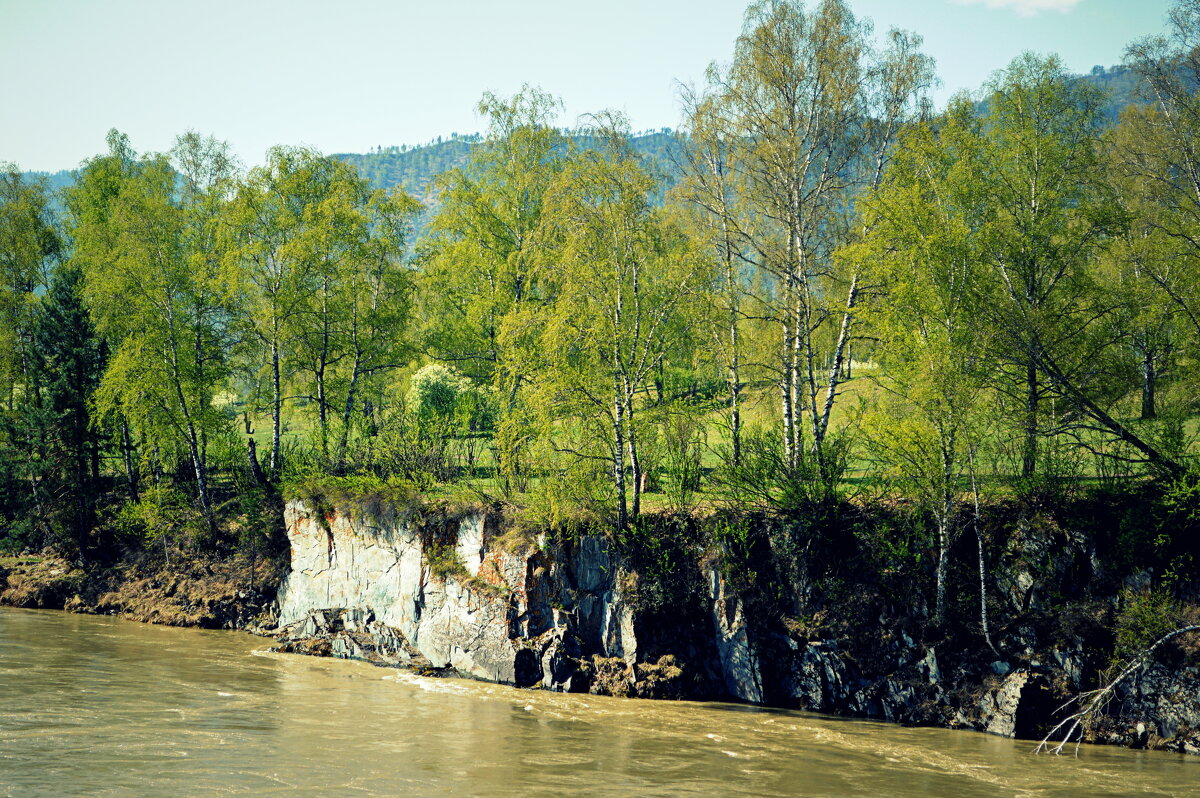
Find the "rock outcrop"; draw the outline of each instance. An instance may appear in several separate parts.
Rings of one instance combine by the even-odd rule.
[[[341,506],[320,513],[300,501],[291,501],[285,512],[293,567],[277,594],[280,650],[362,659],[432,673],[451,673],[526,687],[629,696],[735,700],[901,722],[972,729],[1009,737],[1037,738],[1047,731],[1063,702],[1094,683],[1103,664],[1084,638],[1105,633],[1094,609],[1105,601],[1089,599],[1058,619],[1062,607],[1050,604],[1050,593],[1093,569],[1094,551],[1081,539],[1047,540],[1037,528],[1017,529],[997,574],[995,602],[1006,605],[998,655],[969,630],[928,634],[923,604],[855,594],[855,608],[824,608],[840,618],[840,627],[788,617],[785,598],[765,599],[762,583],[736,585],[711,557],[681,563],[666,576],[672,588],[648,586],[643,563],[599,533],[561,541],[531,540],[506,531],[488,512],[427,516],[379,505]],[[1200,667],[1170,669],[1155,664],[1124,686],[1108,717],[1089,727],[1089,740],[1200,753]]]
[[[374,512],[340,510],[321,516],[296,500],[287,506],[285,517],[292,548],[292,569],[279,590],[280,636],[295,648],[304,637],[333,637],[351,657],[368,648],[384,663],[418,655],[432,669],[451,668],[462,675],[510,684],[565,690],[587,689],[599,669],[593,660],[617,660],[630,681],[636,684],[638,655],[634,613],[622,594],[618,566],[607,542],[597,537],[583,537],[574,548],[550,560],[533,542],[497,542],[495,529],[484,512],[468,514],[460,519],[431,521],[385,508]],[[399,641],[363,648],[362,634]]]

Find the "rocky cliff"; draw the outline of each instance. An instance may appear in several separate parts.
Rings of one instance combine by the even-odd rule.
[[[807,596],[811,617],[797,617],[795,592],[806,579],[760,568],[752,582],[733,574],[711,550],[683,549],[653,561],[669,564],[653,575],[653,563],[600,533],[531,540],[505,530],[498,519],[483,510],[451,515],[354,502],[320,510],[294,499],[285,510],[293,566],[278,593],[278,634],[283,650],[366,659],[530,687],[632,696],[722,699],[986,731],[999,735],[1035,738],[1045,732],[1065,698],[1094,685],[1106,662],[1095,646],[1105,604],[1081,589],[1074,604],[1060,602],[1082,564],[1096,559],[1085,540],[1054,541],[1032,533],[1012,536],[994,576],[994,610],[1000,610],[995,651],[974,635],[930,628],[919,590],[889,592],[877,582],[838,576],[839,595]],[[1200,753],[1200,667],[1185,651],[1174,665],[1155,662],[1120,691],[1107,716],[1089,731],[1091,740]],[[1052,587],[1060,603],[1048,601]]]
[[[639,661],[633,611],[622,594],[619,566],[608,543],[598,537],[585,537],[555,558],[528,542],[497,541],[497,529],[485,513],[477,512],[453,519],[429,519],[387,508],[337,510],[321,516],[297,500],[288,504],[285,517],[292,550],[292,569],[279,590],[279,624],[292,644],[309,637],[331,637],[331,651],[393,663],[414,662],[435,669],[451,668],[464,675],[522,686],[540,685],[558,690],[589,689],[593,661],[611,671],[610,659],[634,669]]]

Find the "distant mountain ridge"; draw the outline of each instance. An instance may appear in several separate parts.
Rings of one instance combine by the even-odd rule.
[[[453,134],[447,139],[440,138],[427,144],[417,146],[381,147],[367,153],[333,153],[334,157],[354,165],[373,186],[384,188],[399,187],[421,199],[428,199],[434,179],[440,174],[467,165],[471,149],[485,141],[479,133],[468,135]],[[671,184],[676,170],[671,155],[679,145],[675,135],[668,127],[656,130],[639,132],[631,137],[631,146],[645,161],[649,169],[659,172]],[[582,146],[587,146],[587,135],[564,130],[565,137]]]
[[[453,133],[447,138],[441,137],[422,145],[380,146],[366,153],[332,153],[333,157],[354,165],[372,186],[380,188],[400,187],[422,200],[429,202],[435,178],[446,171],[466,165],[472,148],[482,143],[484,138],[478,133],[464,134]],[[675,182],[677,167],[673,154],[679,146],[677,136],[668,128],[636,132],[631,138],[632,146],[643,158],[648,168],[665,179],[658,198]],[[1125,65],[1111,67],[1095,66],[1090,73],[1078,77],[1106,90],[1110,95],[1103,112],[1109,123],[1115,123],[1122,109],[1139,100],[1136,75]],[[53,191],[72,185],[74,180],[74,170],[61,170],[57,172],[24,172],[28,178],[44,178]],[[586,135],[565,129],[566,137],[586,147]],[[986,101],[980,101],[980,110],[986,108]]]

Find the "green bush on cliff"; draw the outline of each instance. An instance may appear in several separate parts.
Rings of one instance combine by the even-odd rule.
[[[1115,646],[1113,654],[1114,664],[1121,664],[1127,661],[1182,624],[1178,604],[1171,595],[1161,588],[1142,591],[1124,590],[1121,596],[1122,607],[1115,620]]]
[[[305,476],[283,484],[280,491],[286,501],[297,500],[323,518],[339,507],[353,508],[357,506],[371,505],[376,506],[386,505],[398,509],[413,507],[421,502],[421,493],[411,482],[399,479],[385,479],[370,473],[361,473],[342,476],[315,474]]]
[[[469,572],[459,556],[457,550],[454,546],[435,541],[430,541],[424,545],[424,558],[430,573],[436,579],[442,580],[453,578],[464,580],[470,577]]]
[[[616,533],[618,549],[625,555],[630,570],[622,585],[631,600],[640,610],[652,613],[669,613],[681,607],[690,606],[701,597],[704,582],[698,570],[703,554],[703,529],[687,516],[640,517],[627,529]]]

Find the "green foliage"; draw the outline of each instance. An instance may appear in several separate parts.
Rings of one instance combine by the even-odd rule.
[[[1158,501],[1152,529],[1147,531],[1152,534],[1153,555],[1163,568],[1161,578],[1163,586],[1183,585],[1196,578],[1200,571],[1200,485],[1200,475],[1193,471],[1188,471],[1166,485],[1161,497]],[[1145,540],[1141,542],[1144,551]]]
[[[40,509],[66,546],[85,558],[88,554],[90,532],[95,523],[101,476],[99,469],[103,435],[93,422],[89,400],[99,385],[106,357],[82,298],[82,273],[71,264],[64,264],[56,270],[34,327],[30,358],[36,381],[40,384],[38,415],[39,436],[45,465],[41,478],[47,500],[40,502]]]
[[[558,469],[546,470],[536,482],[531,482],[522,497],[518,521],[523,526],[551,529],[585,526],[606,526],[611,520],[615,500],[611,475],[606,467],[597,460],[582,458],[569,458]],[[534,455],[534,462],[552,455],[543,449]]]
[[[669,616],[677,612],[679,607],[693,606],[704,588],[697,566],[701,549],[700,529],[685,516],[657,518],[642,518],[634,521],[624,530],[616,530],[616,543],[627,559],[631,570],[622,575],[623,588],[629,600],[641,610],[652,615],[660,614]]]
[[[753,585],[757,578],[755,557],[756,539],[755,518],[751,516],[735,515],[718,517],[712,520],[709,534],[716,548],[723,574],[736,588],[743,589]]]
[[[161,548],[168,560],[172,552],[182,549],[193,550],[212,542],[203,513],[195,507],[181,491],[170,486],[156,485],[146,490],[139,501],[126,503],[121,506],[113,522],[119,541],[126,546],[136,547],[149,546]]]
[[[824,473],[814,457],[804,455],[796,462],[790,462],[778,430],[748,429],[742,440],[741,459],[735,463],[727,448],[720,451],[722,463],[713,475],[714,487],[719,497],[730,506],[745,511],[770,512],[783,515],[795,515],[835,498],[847,465],[850,448],[850,438],[843,434],[834,435],[826,441],[825,461],[828,469]]]
[[[568,160],[546,194],[547,233],[541,269],[556,299],[534,320],[539,334],[534,351],[525,354],[536,367],[540,385],[525,394],[540,410],[541,432],[561,454],[610,464],[618,527],[639,514],[642,483],[649,473],[641,457],[642,416],[655,402],[642,402],[638,390],[651,380],[685,327],[686,305],[693,299],[703,266],[691,243],[671,219],[653,211],[648,196],[655,183],[630,150],[626,121],[613,114],[597,119],[596,137],[604,142],[603,148],[584,151]]]
[[[397,477],[423,489],[428,489],[439,483],[449,482],[454,479],[463,465],[455,455],[459,450],[447,424],[438,425],[412,416],[402,411],[398,411],[386,418],[381,432],[372,440],[373,446],[364,464],[369,470],[386,478]]]
[[[56,226],[45,181],[28,180],[11,164],[0,163],[0,390],[10,410],[15,388],[28,378],[28,364],[24,361],[29,355],[33,323],[38,311],[38,294],[48,286],[51,268],[63,250],[63,242]]]
[[[323,518],[329,516],[337,509],[348,508],[352,511],[357,506],[367,506],[388,507],[399,510],[418,507],[420,502],[418,489],[410,482],[400,479],[384,478],[368,473],[339,476],[319,473],[294,478],[281,486],[281,493],[285,500],[295,499],[302,502]]]
[[[701,467],[705,428],[692,414],[684,413],[668,413],[663,423],[663,433],[664,467],[668,475],[666,493],[670,508],[674,513],[686,513],[691,509],[701,488],[702,471]]]
[[[88,162],[69,199],[74,215],[75,260],[84,273],[84,293],[100,333],[115,344],[95,399],[99,417],[121,417],[159,448],[182,448],[190,459],[204,515],[214,532],[216,524],[209,487],[206,439],[228,425],[228,419],[213,401],[228,377],[230,349],[227,296],[221,282],[215,242],[216,222],[229,193],[233,168],[226,144],[187,133],[179,138],[171,156],[157,155],[135,160],[127,141],[114,132],[110,137],[110,153]]]
[[[441,364],[431,363],[418,370],[410,379],[406,405],[419,421],[436,425],[449,425],[460,415],[469,415],[473,404],[466,398],[473,393],[469,382],[449,368]]]
[[[39,540],[38,531],[31,519],[25,518],[14,518],[12,519],[4,519],[0,528],[0,553],[7,554],[18,554],[32,548],[41,549],[44,542]]]
[[[456,548],[452,545],[444,544],[436,541],[432,541],[424,546],[423,554],[425,563],[432,577],[439,580],[454,579],[462,581],[469,579],[471,575],[459,556]]]
[[[1160,589],[1139,592],[1127,590],[1121,594],[1121,609],[1115,620],[1115,647],[1113,653],[1114,664],[1121,665],[1147,648],[1163,636],[1181,625],[1178,605],[1168,593]]]
[[[290,551],[282,520],[282,504],[276,492],[262,486],[254,485],[242,488],[238,495],[239,515],[236,542],[238,552],[249,557],[253,562],[261,558],[281,558]]]

